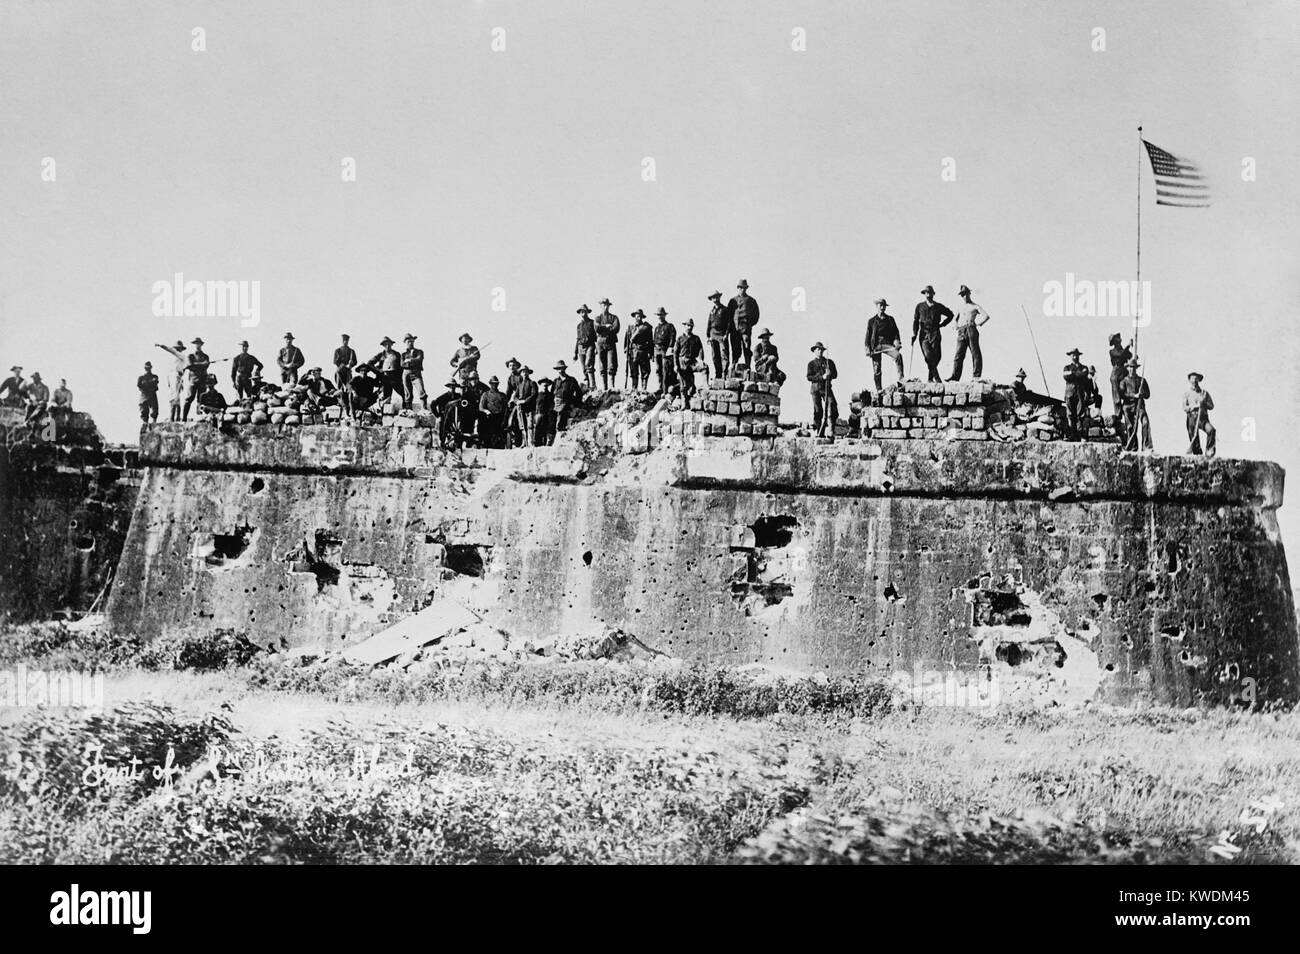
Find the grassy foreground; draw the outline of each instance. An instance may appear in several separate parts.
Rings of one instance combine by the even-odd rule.
[[[658,862],[710,863],[969,862],[1247,863],[1300,861],[1300,713],[1099,709],[1047,712],[903,706],[882,687],[850,680],[763,680],[726,670],[666,669],[575,663],[542,667],[494,663],[363,674],[330,664],[297,667],[256,659],[225,670],[120,660],[108,673],[103,711],[6,709],[0,722],[0,862],[216,863],[411,862],[491,863]]]

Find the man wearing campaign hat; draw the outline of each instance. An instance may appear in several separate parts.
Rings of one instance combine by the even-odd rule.
[[[555,416],[554,393],[552,387],[553,382],[548,378],[541,378],[536,383],[537,387],[532,416],[532,441],[535,446],[545,446],[553,443],[555,436]]]
[[[1150,397],[1149,386],[1145,378],[1138,373],[1139,362],[1134,356],[1126,364],[1128,372],[1120,386],[1124,417],[1125,450],[1148,451],[1153,450],[1146,404]]]
[[[428,401],[423,381],[423,367],[425,356],[423,350],[415,345],[417,336],[409,332],[404,338],[405,349],[401,356],[401,364],[403,375],[403,407],[409,409],[414,407],[417,402],[422,409],[427,409]]]
[[[518,371],[518,380],[514,386],[513,391],[507,399],[508,410],[507,423],[507,436],[510,447],[527,446],[533,444],[532,423],[539,386],[531,379],[532,369],[523,365]]]
[[[625,336],[625,358],[630,375],[632,391],[648,390],[648,381],[653,350],[653,330],[649,324],[643,311],[637,308],[631,315],[637,320],[627,330]]]
[[[734,364],[742,359],[748,367],[751,363],[752,355],[751,332],[760,319],[759,304],[748,293],[748,281],[742,277],[737,284],[738,293],[728,302],[727,309],[730,325],[730,362]]]
[[[1214,408],[1214,402],[1208,391],[1200,387],[1204,376],[1199,372],[1194,371],[1188,374],[1189,388],[1184,394],[1183,403],[1188,436],[1190,443],[1188,454],[1198,455],[1202,453],[1201,437],[1204,433],[1204,454],[1210,458],[1216,455],[1216,429],[1208,419],[1208,412]]]
[[[731,354],[731,341],[734,329],[731,312],[721,303],[722,293],[716,290],[707,297],[712,304],[710,312],[706,320],[705,331],[709,346],[715,377],[720,378],[724,377],[733,361],[740,360],[740,355]]]
[[[0,406],[13,407],[21,407],[25,404],[26,390],[27,385],[24,383],[21,366],[12,366],[11,371],[11,376],[0,382]]]
[[[554,369],[557,373],[554,383],[553,397],[555,412],[555,427],[559,433],[567,430],[574,408],[581,403],[582,391],[577,381],[567,373],[567,364],[561,359],[555,364]]]
[[[347,406],[351,392],[348,386],[359,360],[357,353],[350,345],[350,336],[342,333],[340,346],[335,349],[332,356],[332,363],[334,367],[334,382],[342,395],[344,406]]]
[[[344,405],[352,420],[358,420],[364,411],[368,410],[377,400],[381,387],[381,383],[370,364],[362,362],[354,366],[343,397]]]
[[[208,355],[202,350],[205,341],[197,337],[190,342],[196,347],[188,356],[186,367],[186,379],[184,399],[181,414],[181,421],[187,421],[192,404],[207,388],[207,378],[211,361]]]
[[[597,335],[595,322],[590,318],[591,310],[585,303],[576,311],[580,316],[576,330],[574,354],[573,359],[582,369],[585,386],[591,390],[595,390],[595,368]]]
[[[521,364],[517,358],[512,357],[506,361],[506,367],[508,371],[504,392],[505,397],[508,403],[513,395],[516,388],[523,377],[521,373]]]
[[[301,387],[305,402],[309,409],[317,409],[339,403],[340,396],[331,380],[323,378],[321,366],[310,368],[303,380]]]
[[[144,373],[137,378],[137,386],[139,394],[138,405],[142,424],[156,422],[159,410],[158,399],[159,378],[152,370],[152,362],[144,362]]]
[[[786,375],[778,368],[779,350],[771,341],[772,333],[768,328],[762,328],[758,333],[759,342],[754,346],[753,353],[754,365],[753,370],[763,377],[765,381],[783,385]]]
[[[481,394],[479,401],[479,430],[482,447],[498,449],[505,447],[505,427],[507,408],[506,398],[499,388],[499,378],[493,374],[488,381],[488,389]]]
[[[241,350],[232,360],[231,378],[236,398],[251,397],[255,396],[255,392],[252,382],[252,378],[255,372],[260,373],[263,367],[263,363],[249,352],[249,342],[245,340],[239,343]]]
[[[181,420],[181,404],[183,399],[186,362],[184,356],[185,344],[178,340],[174,346],[170,346],[159,343],[155,345],[172,356],[174,364],[168,376],[170,405],[170,420],[174,422]]]
[[[599,303],[603,309],[594,321],[597,337],[597,351],[600,362],[601,386],[603,390],[617,386],[618,357],[617,349],[620,326],[619,317],[611,312],[611,302],[607,297],[601,299]]]
[[[943,381],[939,368],[942,355],[941,334],[940,329],[950,323],[955,317],[953,312],[945,305],[934,300],[934,288],[928,284],[920,291],[925,299],[916,305],[911,340],[913,345],[920,339],[922,354],[928,369],[928,382],[939,382]]]
[[[455,369],[455,375],[463,386],[468,380],[470,372],[476,372],[481,355],[479,347],[473,344],[473,336],[466,331],[459,338],[461,345],[454,353],[450,361],[451,366]]]
[[[882,391],[881,355],[889,354],[896,365],[897,379],[901,382],[904,378],[904,369],[901,354],[901,336],[895,319],[886,312],[887,302],[884,298],[875,299],[876,313],[868,320],[865,338],[865,349],[873,367],[873,378],[876,391]]]
[[[395,341],[386,335],[380,340],[381,350],[366,362],[375,372],[383,391],[382,397],[383,401],[391,401],[394,396],[399,396],[403,393],[402,381],[401,354],[393,346]]]
[[[1066,352],[1073,359],[1064,367],[1063,376],[1065,383],[1065,401],[1069,431],[1069,439],[1078,441],[1085,437],[1088,418],[1087,409],[1091,401],[1092,393],[1092,383],[1088,368],[1080,362],[1081,351],[1076,348]]]
[[[693,331],[694,321],[688,318],[683,324],[682,334],[678,336],[674,348],[675,371],[680,387],[680,393],[684,399],[688,399],[696,393],[696,368],[703,363],[703,345],[700,339]]]
[[[662,306],[655,312],[659,322],[652,329],[653,349],[653,361],[660,395],[667,394],[675,383],[674,365],[675,361],[676,328],[668,322],[666,310]]]
[[[277,354],[277,364],[280,369],[282,384],[297,384],[299,377],[299,372],[305,363],[305,358],[302,351],[294,343],[294,334],[285,332],[284,339],[285,344]]]
[[[807,366],[807,377],[813,402],[813,428],[820,437],[828,435],[834,439],[834,429],[838,416],[838,409],[831,382],[837,377],[837,370],[833,360],[825,357],[825,346],[818,340],[810,350],[816,355]]]
[[[986,324],[991,318],[980,305],[972,301],[970,288],[963,284],[959,287],[959,294],[962,300],[956,311],[957,347],[954,359],[953,372],[949,381],[960,381],[965,355],[969,348],[971,354],[973,378],[977,380],[982,377],[982,357],[979,328]]]

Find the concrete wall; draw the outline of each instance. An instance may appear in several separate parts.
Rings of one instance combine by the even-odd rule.
[[[514,635],[537,637],[607,621],[676,656],[794,669],[891,673],[915,668],[995,669],[1015,695],[1175,702],[1297,699],[1297,637],[1289,577],[1274,513],[1282,497],[1282,470],[1270,463],[1125,455],[1103,445],[973,442],[704,439],[623,455],[583,440],[531,451],[440,453],[423,430],[306,428],[254,439],[161,425],[145,437],[140,457],[149,467],[110,602],[112,623],[151,635],[225,627],[246,630],[259,642],[284,645],[357,639],[451,591]]]

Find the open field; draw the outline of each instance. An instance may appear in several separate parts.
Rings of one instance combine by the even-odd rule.
[[[1250,863],[1300,861],[1300,714],[1094,709],[1042,712],[1002,707],[986,711],[905,704],[871,684],[809,680],[765,682],[721,670],[655,671],[596,662],[539,667],[501,665],[360,674],[335,665],[289,666],[273,659],[213,672],[118,665],[105,676],[103,710],[0,709],[0,860],[11,862],[523,862],[950,862],[981,861]],[[134,756],[134,778],[109,779]]]

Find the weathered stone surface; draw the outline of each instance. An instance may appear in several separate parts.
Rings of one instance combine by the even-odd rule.
[[[1121,454],[1114,446],[1092,444],[782,439],[668,437],[644,453],[613,455],[576,442],[522,451],[444,455],[414,431],[299,428],[263,442],[228,439],[195,444],[163,427],[148,436],[140,453],[149,470],[110,602],[110,623],[149,635],[234,626],[261,642],[346,644],[426,605],[455,586],[476,594],[475,612],[518,638],[542,639],[604,623],[618,627],[660,652],[719,662],[889,674],[900,670],[993,668],[1015,694],[1036,699],[1045,674],[1068,675],[1069,699],[1227,703],[1248,684],[1259,701],[1297,700],[1297,638],[1288,572],[1274,512],[1282,501],[1283,471],[1273,463]]]

